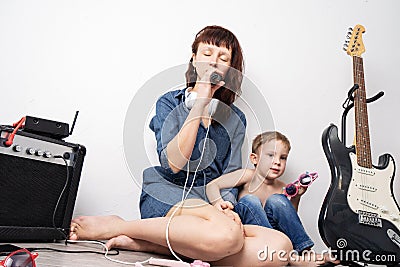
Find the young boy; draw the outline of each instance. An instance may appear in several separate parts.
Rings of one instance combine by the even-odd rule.
[[[304,250],[311,248],[314,244],[306,232],[297,213],[299,203],[301,195],[306,191],[301,186],[297,195],[289,200],[283,193],[283,189],[286,184],[278,179],[284,173],[289,152],[291,147],[289,141],[286,136],[276,131],[270,131],[258,135],[253,141],[250,159],[256,169],[241,169],[221,176],[208,184],[206,190],[207,196],[210,202],[217,208],[221,210],[227,208],[232,209],[239,214],[243,224],[249,224],[258,225],[278,230],[284,233],[289,237],[293,244],[294,249],[300,253]],[[234,208],[232,203],[225,201],[221,198],[220,190],[224,188],[230,188],[236,186],[240,186],[238,201]]]

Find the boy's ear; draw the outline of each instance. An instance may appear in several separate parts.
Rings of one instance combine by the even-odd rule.
[[[257,164],[259,159],[257,154],[255,153],[251,153],[249,157],[251,162],[253,163],[251,164]]]

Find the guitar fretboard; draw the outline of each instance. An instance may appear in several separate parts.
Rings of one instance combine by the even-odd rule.
[[[353,69],[354,83],[359,85],[359,89],[355,90],[354,96],[355,114],[356,145],[357,161],[358,165],[367,168],[372,168],[371,152],[370,145],[370,140],[368,118],[366,98],[366,94],[364,78],[363,59],[357,56],[353,56]]]

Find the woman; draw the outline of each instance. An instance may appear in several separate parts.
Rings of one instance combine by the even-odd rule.
[[[241,48],[236,38],[230,31],[218,26],[210,26],[201,30],[197,35],[192,47],[193,54],[186,73],[187,85],[186,89],[166,93],[157,101],[156,114],[149,125],[155,133],[161,166],[145,169],[143,176],[143,188],[140,204],[142,220],[125,221],[116,216],[100,217],[81,217],[73,220],[71,227],[71,239],[110,239],[106,246],[142,251],[170,254],[166,238],[166,230],[168,226],[169,242],[175,252],[186,257],[211,262],[218,265],[248,266],[287,265],[288,252],[292,250],[291,241],[283,234],[274,230],[252,225],[243,225],[228,201],[221,211],[208,204],[203,186],[220,175],[241,168],[241,155],[240,151],[244,138],[246,121],[243,113],[232,104],[239,93],[242,79],[243,59]],[[271,251],[284,251],[287,255],[273,256],[266,259],[264,254],[266,246]],[[187,199],[182,202],[183,188],[188,177],[188,188],[193,183],[193,188],[188,194]],[[216,110],[210,108],[213,97],[220,101]],[[225,199],[232,201],[235,197],[234,192],[225,193]],[[221,76],[222,80],[211,78],[216,73]],[[193,93],[198,96],[189,101]]]
[[[149,218],[165,216],[174,205],[182,200],[183,187],[187,182],[188,188],[193,183],[193,187],[187,198],[203,199],[207,202],[204,185],[225,173],[229,173],[242,167],[241,149],[245,134],[246,121],[245,116],[233,103],[240,92],[241,87],[243,64],[243,56],[239,42],[231,32],[221,27],[212,26],[205,28],[198,33],[192,47],[192,55],[186,74],[186,88],[169,92],[160,97],[156,104],[156,115],[151,119],[150,128],[154,131],[157,142],[157,150],[161,165],[144,171],[143,176],[143,188],[140,204],[141,218]],[[224,194],[225,198],[235,203],[237,190],[233,190]],[[212,75],[221,77],[222,80],[213,85],[210,81]],[[216,108],[212,109],[210,99],[218,100]]]

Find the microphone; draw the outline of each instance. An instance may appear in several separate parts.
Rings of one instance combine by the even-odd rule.
[[[216,85],[217,84],[224,79],[222,77],[219,73],[215,72],[213,72],[210,76],[210,82],[212,85]]]

